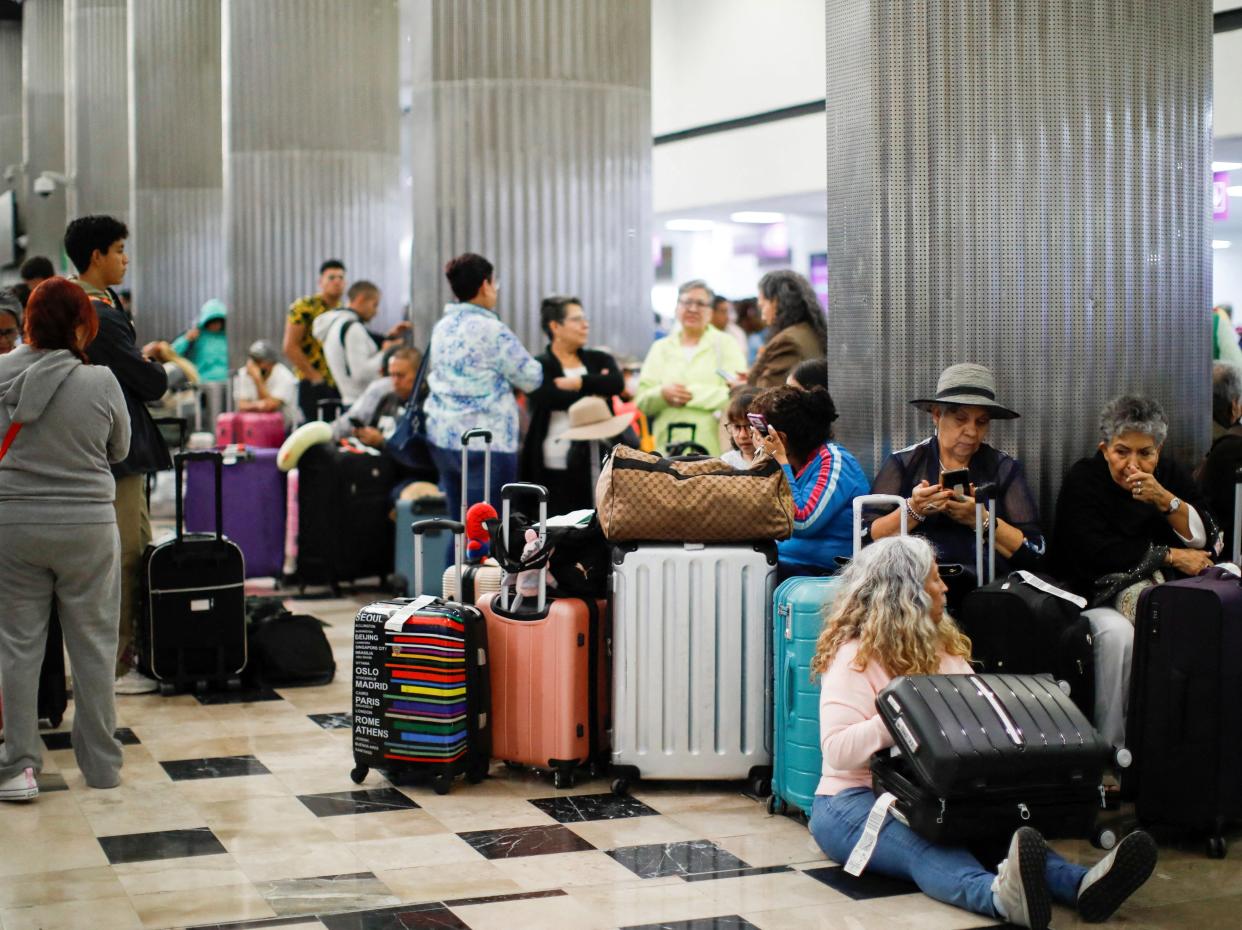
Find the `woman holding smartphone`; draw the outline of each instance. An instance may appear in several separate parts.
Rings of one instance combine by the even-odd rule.
[[[942,371],[934,397],[910,401],[930,414],[935,428],[931,437],[909,448],[891,454],[883,464],[873,484],[873,493],[903,496],[910,530],[932,542],[941,561],[973,567],[976,552],[974,488],[987,482],[996,488],[996,526],[985,524],[985,531],[994,537],[997,551],[996,568],[998,577],[1012,570],[1036,568],[1045,553],[1045,540],[1038,524],[1037,506],[1018,460],[985,443],[993,419],[1016,419],[1020,414],[996,402],[997,390],[992,372],[982,365],[961,362]],[[900,513],[869,509],[864,515],[864,543],[900,533]],[[972,572],[961,585],[964,590],[975,585]]]

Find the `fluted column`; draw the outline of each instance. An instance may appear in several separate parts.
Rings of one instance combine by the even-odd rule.
[[[20,166],[22,158],[22,45],[20,21],[6,20],[0,22],[0,173],[10,166]],[[4,182],[0,182],[0,191],[9,186]]]
[[[1022,459],[1048,525],[1059,484],[1070,463],[1095,449],[1097,413],[1107,398],[1130,388],[1150,393],[1166,407],[1172,424],[1167,452],[1193,462],[1206,450],[1210,412],[1210,185],[1212,89],[1212,11],[1207,3],[1166,4],[1063,0],[937,0],[908,4],[877,0],[827,0],[828,243],[830,267],[829,382],[840,413],[838,436],[868,468],[888,452],[930,434],[930,420],[907,403],[934,390],[938,371],[956,361],[978,361],[994,369],[1004,401],[1022,413],[1020,421],[992,425],[992,441]]]
[[[64,0],[65,76],[65,158],[69,180],[67,207],[70,218],[87,214],[109,214],[125,221],[129,211],[128,77],[126,33],[126,0]]]
[[[224,297],[226,283],[224,246],[221,99],[221,13],[219,3],[198,0],[129,0],[131,172],[131,262],[129,276],[141,339],[172,336],[190,325],[204,300]]]
[[[27,235],[27,254],[48,255],[59,267],[62,254],[66,211],[65,190],[60,186],[48,197],[34,196],[31,185],[42,171],[65,172],[65,134],[63,0],[27,0],[22,6],[22,59],[23,81],[22,159],[25,166],[24,178],[19,197]]]
[[[417,0],[410,44],[414,58],[413,240],[412,301],[420,340],[450,295],[441,269],[446,259],[465,250],[483,253],[497,265],[501,314],[532,350],[545,344],[537,322],[541,297],[555,292],[579,295],[592,322],[592,342],[619,351],[644,352],[651,339],[650,152],[650,0],[595,0],[586,4],[551,0]]]
[[[399,271],[400,222],[397,63],[399,33],[397,0],[224,0],[224,181],[231,352],[237,360],[252,338],[280,338],[288,304],[315,289],[320,261],[337,257],[346,263],[350,280],[372,278],[384,291],[384,317],[394,319],[407,293]]]

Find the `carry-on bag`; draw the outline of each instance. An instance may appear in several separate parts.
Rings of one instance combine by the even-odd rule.
[[[558,597],[549,601],[547,586],[547,488],[514,482],[501,489],[505,554],[513,554],[515,545],[508,537],[512,502],[521,495],[538,499],[541,558],[537,566],[538,592],[534,607],[515,607],[512,587],[506,585],[499,593],[486,594],[477,603],[487,622],[492,690],[493,756],[505,762],[553,771],[555,788],[572,787],[576,769],[597,762],[602,732],[607,729],[606,701],[599,684],[607,661],[605,646],[606,600]]]
[[[166,693],[198,684],[228,685],[237,682],[248,661],[244,596],[245,562],[241,548],[223,534],[223,458],[218,452],[200,451],[174,455],[176,485],[175,502],[175,535],[149,546],[144,554],[142,578],[145,613],[142,648],[143,663]],[[214,472],[214,524],[212,533],[189,533],[185,531],[182,482],[186,462],[210,461]]]
[[[604,534],[610,542],[685,541],[689,533],[695,543],[728,543],[786,539],[792,535],[794,510],[792,493],[780,465],[770,458],[761,458],[748,470],[737,470],[716,457],[676,462],[617,444],[610,453],[596,485],[597,511]]]
[[[817,640],[839,584],[839,578],[835,577],[792,577],[783,582],[774,593],[772,644],[774,684],[773,691],[773,764],[772,793],[768,801],[769,813],[782,812],[789,806],[802,810],[809,818],[822,770],[819,724],[820,684],[811,674],[810,664],[816,649]],[[867,506],[902,502],[901,498],[883,494],[859,496],[853,499],[855,555],[861,542],[862,509]],[[901,535],[908,531],[905,509],[900,507]]]
[[[281,577],[284,566],[287,507],[286,476],[277,466],[277,448],[236,448],[223,451],[223,531],[226,536],[240,547],[245,557],[247,577]],[[185,504],[185,523],[188,533],[211,532],[216,505],[213,464],[203,461],[190,461],[186,467]]]
[[[895,748],[874,755],[871,768],[876,796],[895,795],[892,811],[896,818],[932,842],[950,844],[1004,837],[1028,823],[1050,837],[1084,837],[1092,835],[1096,815],[1104,800],[1102,777],[1113,751],[1056,683],[1043,676],[998,674],[899,676],[880,692],[875,704],[895,742]]]
[[[324,631],[324,623],[314,616],[303,614],[293,614],[277,598],[269,610],[248,610],[248,659],[246,684],[257,687],[309,687],[329,684],[335,678],[336,664],[332,649]]]
[[[286,434],[284,416],[279,412],[225,412],[218,416],[215,426],[216,444],[221,447],[236,444],[242,444],[254,448],[279,448],[284,441]]]
[[[748,779],[753,793],[765,797],[770,791],[771,765],[769,729],[771,717],[770,626],[777,557],[775,544],[767,542],[728,546],[706,546],[702,544],[617,546],[613,551],[613,661],[612,744],[613,792],[624,795],[636,779]]]
[[[464,774],[472,784],[486,777],[491,755],[490,687],[487,629],[482,614],[472,605],[426,596],[382,601],[361,608],[355,620],[353,655],[353,782],[361,784],[371,768],[381,769],[391,781],[405,774],[429,776],[437,794],[447,794],[456,776]],[[455,534],[455,563],[461,566],[463,525],[457,521],[437,519],[415,523],[415,589],[421,588],[422,536],[433,530],[447,530]]]
[[[441,583],[444,596],[457,599],[464,603],[477,603],[482,596],[500,591],[503,571],[494,557],[475,560],[467,558],[462,567],[461,576],[462,588],[457,588],[457,576],[452,566],[444,571]],[[471,505],[468,494],[469,461],[468,456],[471,441],[476,438],[483,439],[484,473],[482,502],[489,503],[492,444],[492,434],[489,430],[477,428],[464,432],[461,437],[462,454],[461,471],[460,521],[465,527],[467,520],[467,513]]]
[[[1242,818],[1242,649],[1242,581],[1226,569],[1212,566],[1196,577],[1166,582],[1143,590],[1138,601],[1126,741],[1134,762],[1122,781],[1128,792],[1133,784],[1136,816],[1144,826],[1173,828],[1206,837],[1208,856],[1221,859],[1226,853],[1225,826]]]

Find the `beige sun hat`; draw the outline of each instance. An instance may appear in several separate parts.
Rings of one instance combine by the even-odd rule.
[[[557,441],[591,440],[613,438],[622,432],[632,423],[633,413],[611,415],[611,410],[606,400],[598,396],[588,396],[578,400],[568,408],[570,428],[554,437]]]
[[[943,370],[938,379],[935,397],[911,400],[910,404],[929,412],[932,406],[940,405],[977,406],[987,408],[995,419],[1019,418],[1020,414],[998,403],[995,379],[991,371],[983,365],[968,362],[953,365]]]

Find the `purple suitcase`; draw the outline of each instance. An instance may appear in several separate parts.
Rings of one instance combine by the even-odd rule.
[[[277,449],[258,448],[246,450],[234,461],[226,457],[223,474],[223,533],[241,548],[244,556],[246,577],[280,577],[283,571],[286,516],[285,476],[276,466]],[[185,524],[187,532],[214,532],[214,480],[211,462],[191,461],[187,463]]]

